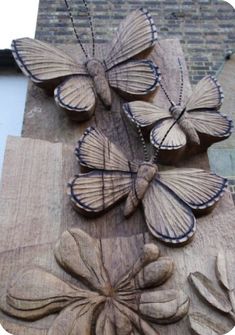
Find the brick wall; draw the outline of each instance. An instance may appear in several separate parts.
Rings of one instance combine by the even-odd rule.
[[[192,83],[196,82],[200,79],[207,73],[216,74],[223,63],[226,51],[235,49],[235,12],[231,6],[224,1],[214,0],[132,0],[88,0],[89,5],[94,20],[97,42],[105,42],[111,39],[114,31],[120,21],[132,10],[139,7],[146,7],[152,14],[158,29],[160,38],[179,38],[183,46],[190,73]],[[46,41],[56,43],[76,43],[72,30],[69,18],[65,9],[64,0],[40,0],[36,38]],[[79,31],[84,42],[89,42],[89,27],[83,5],[82,0],[69,0],[74,13],[76,26]]]

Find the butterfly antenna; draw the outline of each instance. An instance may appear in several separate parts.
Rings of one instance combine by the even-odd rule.
[[[177,122],[178,122],[184,113],[184,111],[182,111],[180,115],[178,117],[168,129],[165,134],[163,138],[158,147],[159,148],[155,148],[154,156],[153,159],[153,163],[156,164],[157,164],[157,157],[158,159],[159,152],[162,146],[168,135]]]
[[[95,37],[93,24],[92,19],[91,17],[89,8],[87,3],[86,0],[83,0],[84,5],[86,9],[88,18],[89,19],[89,23],[91,32],[92,40],[92,55],[94,58],[95,54]]]
[[[168,92],[166,90],[161,81],[160,80],[159,84],[165,95],[168,101],[170,102],[171,106],[172,106],[176,105],[174,103],[169,96]]]
[[[140,126],[136,123],[136,125],[139,137],[141,141],[144,153],[144,159],[145,161],[149,161],[149,157],[147,148],[146,143],[144,139],[144,137]]]
[[[180,90],[179,99],[179,103],[177,104],[181,105],[182,101],[183,94],[184,84],[184,76],[182,64],[180,59],[178,58],[179,67],[180,71]]]
[[[74,32],[74,33],[81,48],[86,58],[88,58],[88,55],[85,49],[77,32],[74,22],[74,20],[71,9],[67,1],[68,0],[64,0],[67,10],[69,14],[72,25]]]

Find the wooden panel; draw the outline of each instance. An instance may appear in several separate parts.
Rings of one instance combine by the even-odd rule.
[[[138,210],[130,219],[124,219],[123,213],[124,203],[118,205],[100,218],[90,220],[81,216],[73,210],[66,194],[66,185],[70,177],[78,173],[79,169],[73,153],[75,144],[88,125],[98,126],[113,142],[124,148],[125,154],[132,159],[144,159],[135,129],[129,124],[121,110],[122,102],[113,91],[114,100],[112,111],[108,111],[99,103],[95,116],[90,122],[80,124],[71,122],[63,111],[58,110],[52,97],[47,96],[44,91],[30,84],[28,93],[23,132],[23,136],[46,141],[12,138],[8,141],[3,172],[0,202],[1,215],[0,236],[0,295],[5,291],[8,280],[14,272],[26,265],[40,265],[65,279],[73,281],[75,280],[61,271],[54,259],[52,250],[55,242],[63,231],[69,227],[79,227],[95,237],[105,239],[104,250],[105,263],[108,268],[114,264],[117,270],[112,272],[115,279],[116,273],[125,272],[127,264],[132,263],[149,237],[142,212]],[[234,211],[231,211],[233,204],[230,193],[226,192],[225,196],[211,215],[198,220],[198,230],[192,243],[184,248],[171,249],[157,242],[164,254],[172,255],[177,265],[174,277],[167,283],[166,287],[181,286],[192,298],[192,306],[216,315],[221,322],[227,323],[227,319],[209,310],[195,295],[194,291],[190,289],[186,279],[189,272],[199,270],[214,277],[214,262],[218,247],[233,248],[235,237],[231,232],[234,228]],[[159,65],[172,99],[176,99],[179,91],[177,84],[179,76],[178,65],[178,57],[181,58],[185,75],[185,83],[184,100],[190,95],[191,89],[182,51],[178,41],[166,40],[156,44],[152,57]],[[33,334],[46,335],[44,328],[48,328],[54,316],[29,324],[11,319],[2,315],[4,325],[13,333],[23,335]],[[176,325],[157,327],[162,335],[189,335],[187,321],[185,320]],[[185,166],[209,168],[207,154],[201,154],[186,162],[181,163]],[[160,90],[156,97],[164,107],[169,105],[164,96]],[[71,46],[71,52],[79,56],[78,46]],[[105,49],[100,45],[100,52]]]

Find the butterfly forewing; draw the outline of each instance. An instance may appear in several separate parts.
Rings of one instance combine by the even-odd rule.
[[[195,218],[189,206],[184,202],[173,192],[158,180],[156,178],[151,184],[142,201],[146,222],[151,233],[157,238],[167,243],[176,244],[186,243],[193,235],[196,229],[196,223]]]
[[[193,209],[204,209],[213,206],[219,199],[222,196],[227,185],[227,180],[224,178],[200,169],[185,169],[174,169],[166,171],[159,172],[159,180],[178,196],[182,200],[186,203]]]
[[[57,78],[61,78],[67,76],[75,74],[80,74],[87,75],[87,72],[83,64],[78,64],[75,60],[59,49],[44,42],[43,42],[29,38],[23,38],[21,39],[13,40],[12,45],[12,53],[18,65],[26,76],[36,83],[39,83]]]
[[[111,69],[112,67],[125,61],[137,55],[147,49],[153,46],[155,41],[157,40],[157,34],[156,27],[150,15],[147,10],[143,9],[138,9],[129,14],[125,20],[121,23],[115,39],[114,40],[111,48],[105,60],[105,64],[107,69]]]
[[[160,73],[157,66],[151,61],[131,61],[120,65],[116,66],[106,73],[107,75],[110,86],[119,90],[127,94],[140,96],[145,95],[149,92],[152,92],[156,87],[159,82],[160,78]]]
[[[91,78],[84,76],[72,76],[60,84],[55,90],[54,94],[56,103],[61,107],[76,112],[81,112],[75,114],[79,115],[83,112],[88,112],[85,118],[89,117],[93,112],[95,108],[96,100],[96,96]]]
[[[86,131],[78,143],[76,150],[76,155],[80,163],[81,164],[90,168],[98,169],[103,170],[127,172],[137,172],[137,165],[134,163],[129,161],[118,147],[108,140],[108,138],[98,130],[91,127],[86,130]]]
[[[68,193],[71,199],[74,204],[76,209],[85,215],[102,213],[107,210],[111,207],[117,202],[123,198],[127,196],[131,188],[132,182],[132,174],[127,172],[119,172],[97,171],[93,171],[86,174],[81,174],[72,180],[68,185]]]
[[[123,109],[127,116],[135,123],[142,127],[148,126],[153,124],[157,121],[161,119],[169,118],[172,116],[171,115],[170,111],[165,109],[161,107],[156,106],[148,102],[140,101],[132,101],[134,102],[127,103],[123,105]]]
[[[196,86],[191,96],[186,104],[186,110],[189,111],[200,109],[219,109],[222,103],[224,98],[221,86],[215,78],[209,75],[200,80],[199,82]]]
[[[227,137],[231,135],[233,124],[232,126],[232,121],[230,120],[225,116],[216,111],[210,110],[206,111],[202,111],[198,110],[196,111],[192,111],[187,113],[187,117],[191,122],[195,128],[199,133],[205,134],[216,137]]]

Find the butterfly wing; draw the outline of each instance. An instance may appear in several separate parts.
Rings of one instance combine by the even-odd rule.
[[[82,165],[90,168],[103,170],[108,171],[133,172],[137,172],[137,165],[129,161],[128,160],[118,147],[111,142],[109,140],[104,134],[97,129],[90,127],[85,132],[81,139],[79,140],[78,145],[75,152],[77,157],[79,161]]]
[[[107,210],[111,207],[117,202],[123,198],[127,196],[131,188],[132,182],[132,174],[127,172],[93,171],[88,173],[79,175],[68,184],[68,193],[76,209],[84,215],[92,215],[101,213]]]
[[[77,76],[75,75],[63,81],[55,90],[54,95],[56,103],[61,107],[67,110],[71,111],[70,115],[72,118],[80,121],[85,120],[91,117],[95,109],[96,101],[96,95],[94,91],[92,79],[88,77],[84,76]]]
[[[193,235],[196,229],[196,223],[195,218],[189,206],[184,202],[173,192],[166,186],[157,179],[155,179],[150,185],[142,201],[146,222],[151,233],[157,238],[166,243],[173,244],[179,244],[186,243]]]
[[[209,172],[199,169],[185,169],[174,169],[160,172],[159,177],[160,182],[166,186],[172,191],[183,201],[194,210],[200,210],[208,208],[214,205],[220,198],[223,194],[227,185],[227,180],[224,178]]]
[[[209,76],[206,76],[201,80],[199,82],[196,86],[191,96],[186,104],[186,110],[189,111],[200,109],[219,109],[223,101],[224,97],[221,86],[220,85],[216,79],[212,76],[208,75]]]
[[[134,102],[126,103],[123,105],[123,109],[128,118],[133,122],[138,124],[139,126],[144,127],[149,126],[162,119],[168,118],[172,117],[170,111],[160,107],[147,102],[141,101],[132,101]]]
[[[158,148],[160,144],[162,143],[161,147],[162,150],[167,150],[178,149],[182,148],[186,145],[187,141],[186,136],[178,124],[176,123],[167,136],[163,142],[163,144],[162,141],[165,135],[169,129],[173,124],[175,120],[172,118],[167,118],[169,119],[164,119],[159,121],[152,130],[150,134],[150,140],[153,145]]]
[[[87,75],[87,72],[83,64],[78,64],[75,60],[59,49],[44,42],[37,40],[29,38],[23,38],[21,39],[13,40],[12,45],[12,53],[19,67],[21,68],[22,72],[34,82],[36,83],[40,83],[51,80],[57,78],[63,78],[63,77],[75,74],[80,74]]]
[[[142,96],[147,94],[155,90],[159,82],[160,78],[160,73],[157,66],[151,61],[146,60],[144,61],[131,61],[114,67],[107,72],[107,76],[110,86],[125,94],[137,96]]]
[[[213,110],[206,110],[202,111],[199,110],[195,111],[191,111],[187,113],[187,119],[189,119],[196,130],[197,132],[219,138],[225,138],[230,136],[232,131],[233,125],[232,121],[228,119],[225,115],[223,115],[217,111]]]
[[[156,27],[150,15],[146,9],[141,8],[134,11],[127,16],[125,20],[121,23],[108,55],[105,59],[105,63],[107,70],[111,69],[112,67],[125,61],[139,54],[149,48],[152,47],[157,39],[157,32]]]

